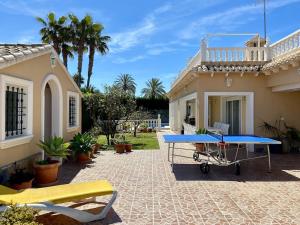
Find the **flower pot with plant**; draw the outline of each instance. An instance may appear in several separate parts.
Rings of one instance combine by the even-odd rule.
[[[132,144],[127,141],[126,142],[125,140],[124,145],[125,152],[132,152]]]
[[[77,133],[70,142],[70,147],[76,158],[78,162],[83,163],[89,162],[91,159],[91,155],[93,140],[92,136],[87,133],[83,133],[85,134]]]
[[[143,123],[139,125],[139,128],[140,132],[145,133],[147,133],[147,124],[145,123]]]
[[[263,122],[263,123],[261,126],[261,128],[263,128],[267,136],[270,136],[270,138],[283,142],[285,138],[285,134],[283,130],[283,120],[281,119],[277,120],[276,120],[274,125],[271,125],[271,124],[267,122]],[[279,144],[277,145],[271,145],[269,146],[271,154],[272,153],[283,153],[283,144]]]
[[[40,161],[34,162],[35,178],[37,184],[42,185],[48,185],[57,181],[58,177],[58,171],[60,164],[61,164],[59,160],[57,160],[53,159],[53,157],[57,158],[64,159],[69,155],[68,146],[69,148],[69,143],[64,143],[64,142],[63,138],[54,136],[45,141],[41,141],[38,145],[41,149],[43,149],[46,155],[46,159]]]
[[[119,134],[118,136],[117,134],[113,140],[114,146],[116,153],[117,153],[121,154],[125,152],[125,136],[123,134]]]
[[[205,147],[204,143],[195,143],[197,153],[198,152],[203,152],[205,151]],[[197,135],[206,134],[207,134],[207,130],[205,128],[201,128],[197,130],[196,133]]]
[[[32,188],[32,183],[34,179],[34,175],[31,173],[27,172],[26,173],[24,168],[17,168],[16,164],[15,163],[15,168],[13,173],[10,175],[9,180],[9,186],[16,190],[20,190],[25,189]]]

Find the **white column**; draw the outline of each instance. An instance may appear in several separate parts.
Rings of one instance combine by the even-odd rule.
[[[160,114],[158,114],[157,125],[157,131],[160,131],[161,129],[161,118]]]

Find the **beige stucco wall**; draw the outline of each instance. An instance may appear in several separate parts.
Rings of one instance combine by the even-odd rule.
[[[287,85],[291,84],[300,83],[300,74],[299,76],[297,69],[298,71],[299,67],[291,67],[287,69],[289,70],[281,70],[277,73],[273,73],[272,75],[268,75],[267,78],[267,86],[269,87],[273,87],[283,85]]]
[[[75,133],[79,132],[80,128],[72,132],[67,132],[67,103],[68,105],[67,96],[67,91],[79,92],[73,84],[68,77],[69,75],[64,71],[62,66],[57,62],[55,68],[52,68],[50,64],[50,53],[49,53],[14,65],[6,68],[0,69],[0,74],[9,75],[28,80],[33,81],[33,133],[34,137],[31,143],[20,146],[4,149],[0,149],[0,166],[6,165],[15,161],[20,160],[34,154],[40,152],[36,145],[41,138],[41,87],[44,79],[50,74],[54,74],[58,79],[61,85],[63,94],[63,136],[66,141],[71,139]],[[80,112],[79,121],[81,128],[81,103],[79,111]]]
[[[292,92],[272,92],[271,88],[267,86],[269,81],[270,77],[262,75],[257,77],[250,73],[245,73],[242,78],[239,73],[230,73],[229,77],[233,79],[232,86],[227,88],[224,81],[225,79],[225,75],[221,73],[217,73],[212,77],[207,72],[196,76],[183,86],[185,88],[180,88],[176,91],[174,90],[168,94],[171,102],[188,94],[188,93],[197,92],[198,106],[199,108],[197,118],[199,120],[198,127],[204,127],[204,92],[254,92],[254,133],[258,135],[266,135],[260,127],[263,121],[274,122],[282,116],[288,124],[300,129],[300,91]]]

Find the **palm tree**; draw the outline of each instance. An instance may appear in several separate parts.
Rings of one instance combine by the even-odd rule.
[[[136,90],[136,84],[133,77],[129,74],[122,74],[120,75],[119,75],[115,82],[115,86],[116,85],[122,89],[124,91],[130,93],[134,95]]]
[[[40,17],[36,17],[37,21],[41,23],[43,27],[40,30],[41,39],[43,43],[53,44],[53,48],[54,48],[58,55],[60,55],[61,51],[61,44],[60,31],[65,24],[67,19],[67,18],[63,16],[56,20],[55,13],[51,12],[47,15],[46,20]]]
[[[71,25],[70,25],[72,37],[72,41],[74,48],[77,51],[78,57],[77,73],[79,78],[78,81],[80,81],[82,76],[82,72],[83,56],[86,46],[87,42],[88,28],[92,22],[92,20],[91,16],[87,15],[81,20],[78,19],[78,17],[72,14],[68,14],[71,21]],[[79,88],[81,85],[79,82],[78,84]]]
[[[43,43],[53,44],[53,47],[59,56],[62,53],[63,62],[67,69],[68,65],[68,57],[73,58],[72,49],[70,45],[68,44],[71,42],[71,38],[70,27],[65,23],[69,20],[68,19],[67,17],[63,16],[56,20],[55,15],[55,14],[51,12],[47,16],[46,20],[40,17],[36,18],[38,22],[40,22],[43,26],[40,31],[41,37]]]
[[[80,82],[79,81],[79,77],[77,73],[76,72],[73,76],[73,79],[77,85],[79,82],[81,86],[83,83],[84,85],[84,78],[82,77],[80,77]]]
[[[104,28],[101,23],[91,23],[88,30],[87,42],[89,49],[89,57],[88,72],[87,87],[91,86],[90,85],[90,80],[92,75],[94,62],[94,56],[96,51],[100,52],[103,55],[107,53],[109,49],[107,44],[110,40],[110,36],[102,36],[101,33]]]
[[[155,78],[152,78],[146,82],[146,88],[144,88],[142,89],[142,93],[145,98],[154,99],[164,98],[166,93],[164,89],[164,87],[162,83],[159,79]]]
[[[69,58],[73,59],[74,57],[73,53],[74,49],[71,45],[72,39],[71,27],[69,26],[65,26],[61,28],[59,33],[60,33],[61,50],[62,54],[63,62],[66,68],[68,68],[68,58]]]

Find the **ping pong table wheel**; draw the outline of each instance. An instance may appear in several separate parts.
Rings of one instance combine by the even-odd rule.
[[[236,163],[235,166],[235,175],[239,176],[240,174],[240,163]]]
[[[203,174],[208,174],[210,170],[210,167],[208,163],[204,163],[200,164],[200,169]]]
[[[194,151],[193,158],[195,161],[198,161],[199,157],[199,153],[195,152]]]

